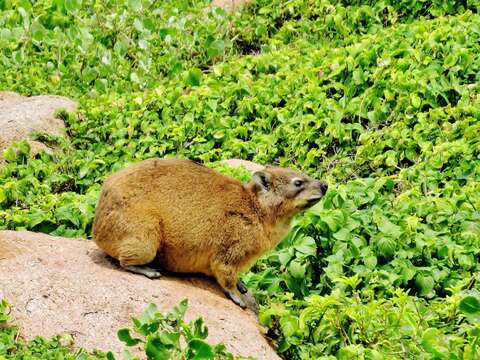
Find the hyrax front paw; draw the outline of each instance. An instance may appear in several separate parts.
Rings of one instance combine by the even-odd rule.
[[[235,292],[229,291],[225,293],[227,294],[227,296],[236,304],[240,306],[240,307],[244,309],[247,307],[243,299],[242,298],[241,294]]]

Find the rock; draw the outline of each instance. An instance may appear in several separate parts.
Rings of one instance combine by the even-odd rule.
[[[49,96],[45,95],[30,97],[24,97],[13,92],[0,92],[0,162],[2,161],[3,151],[14,142],[29,139],[32,134],[37,133],[42,133],[50,135],[59,136],[64,135],[65,126],[62,120],[55,117],[56,111],[62,109],[72,112],[76,110],[77,104],[67,98],[59,96]],[[37,141],[31,141],[31,153],[35,154],[42,150],[49,150],[46,145]]]
[[[4,92],[0,92],[0,106],[9,103],[10,105],[14,103],[23,101],[26,98],[14,92],[6,91],[2,91]]]
[[[262,329],[253,313],[243,310],[225,297],[219,287],[213,280],[190,276],[175,277],[167,276],[153,280],[123,270],[106,257],[92,241],[56,237],[29,232],[0,231],[0,290],[12,306],[13,323],[19,326],[21,335],[30,338],[37,335],[49,337],[56,335],[69,334],[74,337],[74,347],[83,347],[88,350],[99,349],[120,354],[125,346],[116,338],[118,329],[132,326],[130,315],[137,316],[153,301],[161,311],[169,311],[185,297],[189,301],[186,320],[191,321],[202,315],[209,330],[208,342],[212,344],[223,342],[232,353],[264,359],[280,359],[262,335]]]
[[[239,9],[242,5],[248,1],[249,0],[213,0],[211,4],[212,7],[219,7],[224,9],[225,10],[230,11],[234,11]]]
[[[264,166],[250,161],[239,159],[228,159],[223,161],[222,162],[222,163],[234,168],[238,168],[243,166],[243,167],[251,173],[262,170],[266,167]]]

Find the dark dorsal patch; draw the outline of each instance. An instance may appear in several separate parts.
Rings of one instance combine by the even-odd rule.
[[[231,210],[227,210],[224,214],[228,217],[239,217],[244,223],[248,225],[252,225],[253,223],[251,219],[243,213],[238,211]]]

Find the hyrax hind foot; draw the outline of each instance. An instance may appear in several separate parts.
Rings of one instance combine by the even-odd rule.
[[[120,251],[119,260],[121,267],[131,272],[141,274],[151,279],[158,278],[162,275],[160,272],[145,265],[153,261],[157,252],[157,243],[145,234],[125,238],[122,242]]]
[[[158,271],[149,267],[145,266],[136,266],[132,265],[128,266],[124,265],[121,265],[123,268],[131,272],[141,274],[151,279],[153,279],[161,277],[161,273]]]

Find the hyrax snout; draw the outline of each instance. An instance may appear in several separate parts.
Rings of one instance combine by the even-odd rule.
[[[247,270],[260,255],[273,248],[286,236],[293,216],[318,202],[327,190],[327,184],[289,169],[269,167],[254,173],[250,182],[245,184],[191,161],[175,159],[156,159],[143,161],[130,166],[112,175],[105,181],[95,216],[93,234],[96,244],[109,255],[117,259],[125,269],[152,277],[158,277],[161,273],[145,266],[157,257],[165,270],[184,273],[202,273],[214,276],[220,285],[233,301],[241,306],[245,306],[242,293],[246,291],[243,285],[237,286],[239,272]]]

